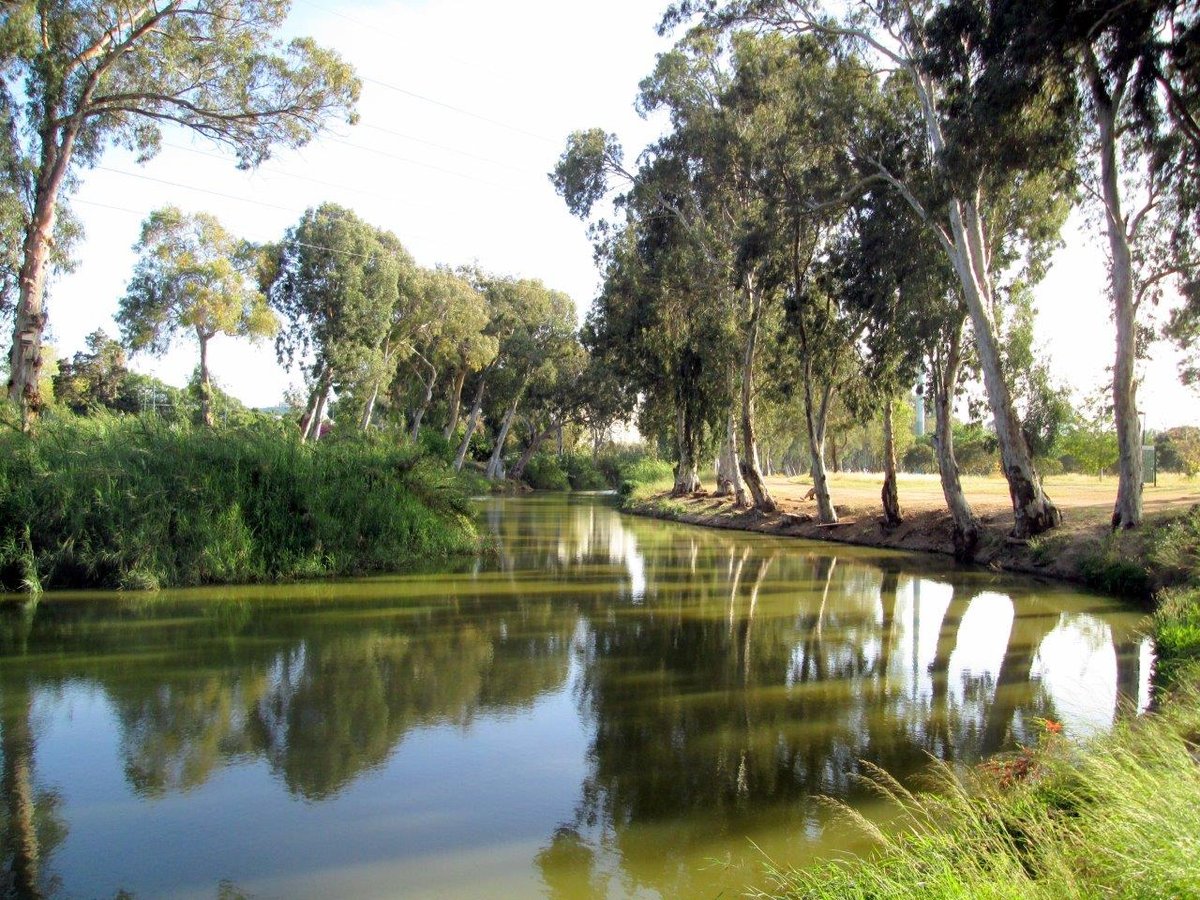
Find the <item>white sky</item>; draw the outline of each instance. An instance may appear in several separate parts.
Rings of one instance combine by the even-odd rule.
[[[58,356],[71,355],[97,326],[118,335],[112,316],[134,263],[132,247],[144,216],[165,203],[213,213],[233,232],[255,241],[276,240],[309,207],[328,200],[352,208],[364,219],[396,233],[421,265],[478,263],[499,273],[539,278],[573,297],[582,316],[599,283],[583,224],[571,217],[546,178],[571,130],[595,126],[617,132],[630,156],[656,136],[656,126],[638,118],[632,107],[638,84],[670,41],[653,33],[666,0],[509,0],[379,0],[345,4],[329,0],[295,0],[288,31],[335,48],[355,66],[364,83],[358,126],[339,125],[300,152],[283,151],[254,173],[238,172],[231,156],[182,132],[167,132],[163,152],[143,167],[121,150],[108,153],[98,168],[84,173],[74,206],[86,229],[77,271],[53,282],[49,304],[52,339]],[[1088,394],[1105,381],[1114,346],[1105,295],[1104,254],[1074,228],[1039,291],[1039,326],[1056,375]],[[298,376],[277,366],[272,347],[217,337],[209,354],[217,382],[252,406],[275,405]],[[1163,344],[1148,363],[1140,400],[1151,428],[1200,421],[1200,397],[1178,384],[1175,353]],[[195,347],[185,342],[163,359],[135,358],[134,367],[182,385],[196,364]]]

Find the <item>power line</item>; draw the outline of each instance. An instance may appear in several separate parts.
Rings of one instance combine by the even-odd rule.
[[[359,122],[358,127],[371,129],[390,135],[461,155],[473,159],[494,165],[530,177],[538,177],[530,170],[521,168],[502,161],[470,152],[448,145],[440,143],[366,122]]]
[[[376,190],[372,190],[344,185],[271,167],[263,167],[255,168],[255,172],[262,172],[309,182],[327,187],[361,194],[379,199],[383,199],[410,206],[417,206],[429,209],[435,208],[432,204],[381,194]],[[164,142],[164,146],[178,151],[191,153],[221,160],[228,160],[227,156],[222,154],[168,142]]]
[[[363,76],[362,80],[420,100],[449,110],[531,138],[551,144],[558,145],[559,141],[541,134],[530,131],[501,120],[482,115],[455,105],[376,79]]]
[[[295,209],[263,201],[198,187],[155,177],[139,173],[134,173],[101,165],[95,167],[100,170],[133,178],[137,178],[169,186],[190,190],[201,193],[274,209],[295,214]]]
[[[384,81],[360,75],[362,80],[455,112],[534,139],[557,145],[561,141],[522,128],[501,120],[492,118],[411,90],[394,85]],[[309,0],[304,0],[305,5],[342,19],[374,35],[383,35],[399,41],[403,40],[402,36],[377,28],[338,11]],[[474,65],[464,60],[454,60],[464,65]],[[451,60],[455,57],[445,56]]]
[[[499,183],[416,160],[389,151],[358,144],[335,137],[327,137],[325,140],[340,144],[363,151],[379,155],[467,180],[483,184],[497,189],[510,191],[514,189],[512,185]]]
[[[287,242],[296,245],[341,255],[368,260],[373,258],[370,254],[366,254],[319,245],[297,240],[293,238]],[[141,211],[129,208],[76,197],[72,199],[72,203],[83,203],[88,205],[125,213],[140,217],[145,214]]]

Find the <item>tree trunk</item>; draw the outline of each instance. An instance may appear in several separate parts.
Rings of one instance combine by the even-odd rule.
[[[815,496],[818,506],[818,518],[821,523],[832,524],[837,522],[838,518],[831,499],[824,459],[824,444],[829,400],[832,390],[831,386],[826,386],[823,391],[821,403],[818,408],[814,409],[811,387],[811,379],[806,367],[804,390],[804,405],[810,455],[810,472],[813,479]]]
[[[1012,403],[1011,392],[1003,372],[993,314],[993,295],[990,253],[984,220],[980,210],[981,198],[980,187],[976,186],[973,193],[964,190],[951,197],[947,205],[949,231],[938,229],[938,235],[962,289],[962,295],[971,318],[979,360],[1014,511],[1014,536],[1029,538],[1061,523],[1061,514],[1044,492]],[[946,148],[933,81],[913,60],[907,66],[919,99],[927,138],[935,157],[940,157]],[[910,24],[915,24],[914,14],[910,11],[906,14]],[[910,192],[901,187],[910,203],[915,203]]]
[[[328,398],[331,383],[328,379],[320,392],[317,405],[311,426],[310,434],[312,441],[317,441],[320,439],[324,413]]]
[[[973,560],[979,541],[979,524],[964,494],[953,449],[952,414],[953,395],[961,359],[961,344],[965,314],[952,327],[947,353],[940,371],[935,371],[934,390],[935,433],[933,442],[937,457],[944,497],[952,518],[955,556],[960,562]]]
[[[502,468],[503,450],[523,392],[519,390],[505,414],[486,472],[486,476],[489,481],[497,480],[501,476]]]
[[[746,276],[745,287],[750,303],[751,309],[742,364],[741,418],[742,454],[739,460],[739,466],[755,507],[765,512],[776,512],[778,507],[765,485],[759,464],[757,440],[754,425],[753,370],[756,352],[756,346],[761,315],[762,295],[754,286],[752,277]]]
[[[889,397],[885,403],[883,424],[884,440],[883,456],[884,482],[881,494],[884,512],[885,525],[890,528],[898,526],[904,522],[898,496],[895,450],[893,428],[893,400]]]
[[[542,431],[535,433],[531,441],[514,466],[510,474],[511,480],[520,480],[527,466],[542,444],[559,426],[552,425]]]
[[[421,424],[424,416],[431,402],[436,382],[437,374],[436,370],[431,370],[430,378],[425,384],[425,389],[422,401],[414,417],[410,433],[410,439],[414,444],[418,440]]]
[[[840,473],[840,461],[839,457],[836,432],[829,437],[829,441],[831,461],[831,466],[834,473]]]
[[[215,425],[212,409],[212,390],[207,358],[208,344],[210,336],[197,331],[200,353],[200,414],[201,422],[204,427],[211,428]]]
[[[741,474],[737,442],[737,431],[735,425],[734,415],[732,407],[727,414],[725,452],[727,456],[727,466],[730,473],[731,488],[737,508],[745,508],[748,504],[746,486]]]
[[[1122,209],[1120,189],[1120,167],[1115,105],[1121,99],[1109,97],[1093,58],[1089,58],[1089,80],[1092,90],[1093,107],[1100,135],[1099,147],[1102,191],[1110,256],[1110,280],[1116,328],[1116,350],[1113,374],[1113,402],[1119,454],[1119,484],[1111,522],[1112,528],[1134,528],[1142,523],[1143,470],[1141,425],[1137,408],[1135,371],[1136,351],[1136,310],[1133,263],[1127,225]]]
[[[456,429],[460,417],[461,399],[462,391],[467,374],[467,367],[463,366],[456,373],[451,385],[451,389],[448,399],[448,420],[442,436],[447,440],[452,437]]]
[[[372,391],[364,408],[363,414],[360,423],[360,430],[366,432],[369,428],[373,418],[373,414],[380,388],[380,383],[377,379],[373,386]]]
[[[995,325],[992,317],[993,295],[980,215],[975,203],[953,200],[950,205],[954,252],[950,254],[972,321],[978,359],[980,363],[1001,455],[1002,468],[1009,485],[1014,514],[1014,536],[1024,538],[1043,532],[1061,523],[1061,513],[1044,492],[1022,432],[1020,421],[1013,406],[1010,388],[1003,371]]]
[[[486,377],[491,368],[490,364],[481,375],[480,380],[467,422],[466,429],[455,460],[454,467],[455,471],[461,471],[464,463],[471,439],[476,428],[481,410],[486,383]]]
[[[305,442],[319,433],[320,417],[323,412],[325,398],[331,378],[331,369],[326,365],[321,371],[310,395],[306,416],[303,422],[301,441]]]
[[[22,263],[18,274],[19,292],[14,318],[14,339],[10,354],[9,397],[19,408],[22,428],[28,431],[43,405],[39,385],[42,362],[42,338],[45,326],[44,293],[49,255],[56,217],[58,195],[68,168],[78,123],[67,130],[60,148],[55,138],[56,126],[47,122],[41,130],[42,150],[32,212],[22,248]],[[54,112],[47,110],[46,117],[51,117]]]
[[[679,461],[676,468],[675,483],[672,492],[672,496],[683,496],[697,491],[700,487],[695,456],[696,450],[694,437],[692,433],[692,424],[686,413],[684,406],[681,402],[676,409],[676,426]]]

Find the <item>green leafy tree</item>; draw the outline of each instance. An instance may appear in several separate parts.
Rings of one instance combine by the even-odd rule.
[[[41,406],[38,388],[42,335],[45,326],[44,293],[60,197],[71,185],[78,169],[95,163],[109,144],[128,146],[147,159],[159,149],[163,124],[179,125],[235,150],[240,165],[251,166],[266,158],[274,145],[299,146],[309,141],[331,115],[352,119],[360,85],[351,68],[332,52],[303,37],[284,45],[276,38],[290,7],[286,0],[165,0],[136,4],[103,0],[16,0],[0,9],[0,75],[12,129],[18,136],[14,163],[5,174],[27,202],[8,393],[20,408],[26,428]]]
[[[276,248],[275,262],[266,268],[271,280],[267,291],[270,303],[284,321],[276,340],[277,355],[282,365],[303,365],[311,388],[302,423],[304,439],[318,436],[329,394],[336,386],[347,391],[380,373],[400,291],[400,275],[413,261],[396,238],[359,219],[353,212],[330,202],[307,211]]]
[[[917,105],[926,168],[903,175],[892,170],[871,144],[849,143],[844,149],[872,171],[864,181],[886,183],[903,197],[915,216],[931,230],[955,273],[973,326],[976,350],[1012,496],[1016,535],[1027,536],[1049,529],[1060,521],[1059,511],[1046,496],[1021,430],[1010,387],[1005,378],[996,316],[1003,299],[1001,276],[1023,261],[1035,274],[1055,241],[1069,204],[1069,160],[1074,150],[1071,108],[1052,82],[1006,82],[1006,92],[985,89],[983,47],[1002,36],[1007,23],[985,17],[952,15],[950,4],[853,2],[830,10],[804,0],[738,0],[722,5],[685,2],[669,10],[665,24],[685,20],[699,8],[705,11],[705,28],[727,28],[740,23],[789,33],[817,35],[840,44],[842,54],[859,54],[906,82]]]
[[[129,392],[130,372],[128,368],[125,349],[120,342],[111,338],[100,328],[85,338],[86,349],[58,361],[58,370],[53,379],[55,400],[73,412],[83,415],[96,406],[133,412],[137,407],[128,404],[134,399]]]
[[[279,328],[278,319],[254,284],[257,250],[226,231],[216,218],[206,213],[186,214],[173,206],[154,211],[144,223],[135,249],[139,253],[133,276],[116,313],[127,345],[134,352],[145,350],[161,356],[181,333],[193,334],[199,346],[200,420],[207,426],[213,426],[211,378],[208,363],[208,343],[218,334],[262,339],[274,336]]]

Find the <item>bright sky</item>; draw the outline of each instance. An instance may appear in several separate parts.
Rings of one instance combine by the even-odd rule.
[[[233,232],[255,241],[277,240],[309,208],[327,200],[352,208],[364,219],[396,233],[421,265],[478,263],[495,272],[537,278],[572,295],[582,316],[596,291],[598,279],[583,224],[571,217],[546,178],[570,131],[597,125],[618,133],[631,156],[657,135],[654,123],[642,121],[632,109],[638,83],[670,43],[653,32],[666,0],[618,0],[585,3],[569,0],[362,0],[295,0],[288,30],[336,49],[355,66],[364,83],[358,126],[339,125],[300,152],[281,152],[256,172],[238,172],[231,156],[182,132],[166,132],[162,154],[140,167],[129,153],[112,151],[91,171],[84,172],[74,208],[86,227],[77,271],[54,282],[49,303],[52,340],[60,357],[82,349],[85,336],[98,327],[119,334],[112,317],[131,271],[140,223],[151,210],[169,203],[215,214]],[[1086,394],[1105,381],[1114,346],[1104,293],[1104,254],[1073,231],[1038,293],[1040,322],[1055,373]],[[300,376],[277,366],[272,347],[217,337],[209,354],[217,382],[252,406],[273,406]],[[1163,346],[1148,365],[1141,398],[1151,428],[1200,421],[1200,397],[1178,385],[1174,353]],[[163,359],[135,358],[134,367],[183,385],[197,363],[195,346],[185,342]]]

